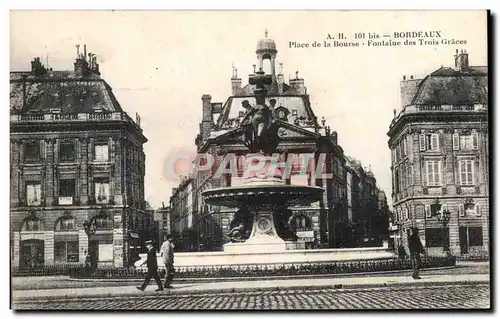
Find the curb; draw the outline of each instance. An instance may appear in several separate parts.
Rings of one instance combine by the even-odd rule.
[[[408,269],[404,270],[395,270],[389,271],[369,272],[347,273],[330,274],[308,275],[286,276],[251,277],[232,277],[210,278],[175,278],[173,282],[176,283],[199,283],[220,282],[243,281],[277,280],[304,279],[338,278],[360,277],[358,276],[367,277],[381,275],[410,273],[414,270]],[[119,279],[77,278],[70,278],[67,280],[81,282],[126,282],[141,283],[145,280],[142,278]],[[462,266],[447,266],[445,267],[426,268],[419,270],[423,273],[427,271],[445,270],[459,268]]]
[[[388,282],[372,284],[346,284],[324,285],[297,286],[275,287],[253,287],[231,288],[208,289],[196,291],[182,290],[166,290],[162,292],[158,292],[152,291],[120,294],[118,293],[100,294],[80,296],[75,295],[55,296],[20,297],[13,300],[13,303],[39,303],[57,300],[74,301],[91,300],[95,300],[111,298],[120,299],[120,298],[135,299],[154,298],[159,299],[171,296],[194,295],[219,294],[253,292],[276,292],[278,291],[294,293],[295,291],[310,290],[333,289],[340,291],[353,291],[372,288],[387,289],[396,287],[413,289],[417,287],[435,287],[468,285],[466,286],[477,285],[490,285],[490,281],[486,280],[478,280],[476,281],[466,280],[450,282],[443,281],[429,282],[406,282],[402,283],[394,282]]]

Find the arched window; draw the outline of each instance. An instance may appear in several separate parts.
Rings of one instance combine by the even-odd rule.
[[[27,218],[23,224],[22,229],[22,231],[30,232],[31,231],[43,231],[43,225],[40,219],[36,217],[29,217],[31,218]]]
[[[76,223],[74,218],[70,217],[62,217],[64,218],[60,218],[57,222],[55,228],[56,231],[69,231],[76,230]]]
[[[99,216],[95,218],[95,221],[96,229],[112,229],[113,227],[113,221],[110,217],[106,216]]]

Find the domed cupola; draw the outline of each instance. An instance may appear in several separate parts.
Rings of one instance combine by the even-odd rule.
[[[265,38],[260,39],[258,42],[256,52],[258,54],[275,54],[277,53],[275,41],[272,39],[267,37],[268,33],[266,29],[265,34]]]
[[[277,53],[276,44],[274,40],[267,37],[268,33],[267,28],[265,31],[265,38],[260,39],[258,42],[256,52],[259,63],[259,71],[263,70],[263,60],[269,60],[270,64],[273,83],[276,83],[276,76],[275,69],[276,57]]]

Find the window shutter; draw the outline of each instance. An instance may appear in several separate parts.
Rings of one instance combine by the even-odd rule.
[[[419,141],[419,143],[420,151],[424,151],[426,150],[425,139],[425,134],[420,134]]]
[[[475,150],[479,149],[478,148],[478,133],[472,133],[472,148]]]
[[[481,209],[479,204],[476,204],[475,207],[475,212],[476,216],[481,216]]]
[[[459,139],[459,135],[458,133],[454,133],[453,136],[452,140],[453,144],[453,150],[459,150],[459,143],[460,145]]]
[[[439,150],[439,134],[432,134],[431,137],[431,150]]]
[[[459,207],[459,215],[460,217],[464,217],[465,215],[465,213],[464,204],[460,204]]]
[[[442,184],[441,180],[442,180],[441,170],[442,162],[440,161],[437,162],[438,166],[438,176],[437,185],[441,185]]]
[[[431,212],[430,205],[426,204],[425,207],[425,214],[427,218],[431,218]]]

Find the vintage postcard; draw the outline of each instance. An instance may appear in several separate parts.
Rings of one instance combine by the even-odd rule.
[[[15,310],[314,310],[490,309],[490,213],[488,11],[10,11],[10,234],[11,308]]]

